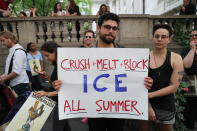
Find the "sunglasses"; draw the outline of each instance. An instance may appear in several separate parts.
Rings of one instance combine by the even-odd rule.
[[[197,34],[191,34],[190,37],[192,38],[196,37],[194,38],[197,38]]]
[[[88,38],[90,38],[91,40],[92,36],[85,36],[86,40]]]
[[[166,35],[165,35],[154,35],[155,40],[156,39],[160,39],[158,38],[165,39],[170,37]]]
[[[117,31],[119,28],[117,26],[105,25],[101,25],[107,30],[111,30],[112,28],[113,31]]]

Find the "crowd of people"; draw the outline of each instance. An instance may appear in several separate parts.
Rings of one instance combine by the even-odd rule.
[[[26,50],[21,46],[16,36],[12,33],[7,31],[0,32],[0,43],[9,49],[9,53],[6,59],[5,69],[5,73],[0,75],[0,86],[10,86],[15,91],[18,96],[9,113],[5,111],[6,115],[0,120],[1,125],[12,120],[15,115],[32,91],[36,91],[35,95],[39,97],[46,96],[52,98],[57,104],[46,122],[52,122],[53,128],[50,130],[66,131],[70,131],[71,128],[67,120],[59,120],[58,111],[58,92],[62,86],[62,81],[58,80],[57,71],[57,49],[62,47],[56,43],[51,41],[44,43],[41,47],[41,52],[38,51],[36,43],[28,42]],[[139,129],[143,131],[150,130],[151,124],[154,122],[159,130],[164,131],[172,131],[175,120],[175,114],[176,110],[175,105],[175,99],[174,95],[178,87],[183,76],[180,72],[184,71],[191,77],[196,77],[197,73],[197,30],[191,30],[189,47],[182,50],[181,55],[168,50],[168,46],[172,40],[173,32],[172,28],[166,24],[154,25],[152,34],[153,44],[153,49],[150,53],[149,70],[148,76],[144,78],[144,82],[145,88],[149,90],[148,95],[149,103],[148,107],[149,119],[148,121],[139,121]],[[99,16],[97,28],[98,36],[95,35],[94,31],[88,30],[84,32],[83,42],[80,48],[124,48],[124,47],[115,42],[116,37],[119,30],[119,24],[120,20],[117,14],[110,13],[108,5],[102,4],[97,14]],[[126,119],[104,118],[88,118],[88,127],[90,131],[122,131],[125,123]],[[59,2],[54,5],[54,9],[51,16],[62,16],[81,15],[79,8],[73,0],[69,0],[68,4],[64,10]],[[194,128],[194,122],[197,117],[197,104],[196,99],[188,97],[187,100],[186,111],[187,113],[185,121],[187,127],[191,129]],[[49,76],[44,67],[43,57],[44,56],[45,60],[51,62],[54,68],[52,74]],[[0,12],[0,16],[10,16],[10,10],[8,6],[13,0],[8,0],[7,3]],[[37,60],[40,64],[40,68],[35,66],[34,70],[35,74],[33,76],[30,66],[30,61],[36,62]],[[46,81],[50,81],[51,85],[46,90],[42,85],[41,79]],[[36,8],[32,7],[30,12],[30,16],[36,16]],[[80,27],[80,23],[76,21],[76,29],[79,33]],[[20,12],[20,17],[27,17],[26,12]],[[182,12],[185,12],[188,4],[183,4],[186,6],[182,8]],[[83,119],[76,119],[84,123]],[[44,126],[42,130],[46,130],[47,126]],[[78,38],[79,34],[77,34]]]
[[[52,12],[51,11],[51,16],[74,16],[81,15],[80,10],[79,12],[79,7],[77,5],[74,0],[68,0],[68,4],[64,7],[66,8],[62,8],[62,6],[60,2],[57,2],[54,6],[54,8]],[[12,12],[10,8],[9,9],[9,5],[15,0],[0,0],[0,17],[10,17],[12,16]],[[33,7],[30,7],[28,11],[23,11],[19,12],[18,17],[24,18],[25,17],[34,17],[38,16],[37,12],[37,8],[35,6],[31,6]]]
[[[68,0],[68,4],[64,7],[64,5],[62,8],[62,3],[60,2],[55,3],[53,10],[51,13],[51,16],[72,16],[81,15],[80,10],[79,12],[79,7],[75,2],[74,0]],[[179,14],[182,15],[195,15],[196,13],[196,7],[197,6],[193,5],[191,0],[183,0],[183,6],[182,4],[180,10]],[[12,14],[12,12],[9,6],[14,0],[0,0],[0,17],[10,17]],[[18,17],[33,17],[38,16],[37,11],[36,13],[37,9],[35,6],[31,6],[28,11],[21,11],[18,15]],[[99,9],[97,13],[95,15],[99,16],[105,13],[110,12],[110,8],[109,5],[103,4],[102,4]]]
[[[64,7],[63,7],[61,2],[59,2],[55,3],[54,7],[51,13],[51,16],[77,16],[81,15],[81,13],[79,9],[79,7],[75,2],[74,0],[68,0],[68,4]],[[0,17],[10,17],[12,16],[12,12],[9,6],[14,0],[0,0]],[[31,6],[28,11],[23,11],[19,12],[18,17],[24,18],[27,17],[34,17],[38,16],[37,12],[37,8],[35,6]],[[98,16],[108,12],[110,12],[109,6],[105,4],[102,4],[99,9],[99,11],[94,15],[98,15]]]

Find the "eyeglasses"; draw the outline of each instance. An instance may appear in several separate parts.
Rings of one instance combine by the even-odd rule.
[[[158,38],[165,39],[170,37],[166,35],[165,35],[154,35],[155,40],[156,39],[160,39]]]
[[[107,30],[111,30],[112,28],[113,31],[117,31],[119,28],[117,26],[105,25],[101,25]]]
[[[194,38],[197,38],[197,34],[191,34],[190,37],[192,38],[196,37]]]
[[[90,38],[91,40],[92,36],[85,36],[86,40],[88,38]]]

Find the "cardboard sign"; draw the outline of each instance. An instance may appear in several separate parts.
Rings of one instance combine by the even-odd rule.
[[[116,118],[139,119],[148,119],[148,92],[144,85],[144,77],[148,76],[149,54],[149,49],[127,48],[58,48],[58,79],[64,81],[60,91],[58,95],[59,103],[59,118],[64,119],[80,117],[99,117]]]
[[[40,73],[37,73],[41,71],[41,67],[40,60],[38,59],[33,59],[29,61],[29,63],[31,71],[32,76],[38,75]]]
[[[5,130],[6,131],[40,131],[48,117],[55,106],[56,103],[52,100],[47,97],[37,97],[31,93],[31,94],[18,112],[13,119],[9,124]]]

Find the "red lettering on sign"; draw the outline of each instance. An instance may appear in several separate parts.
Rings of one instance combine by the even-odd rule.
[[[132,100],[116,101],[110,101],[98,100],[94,103],[99,107],[95,110],[98,112],[104,111],[115,112],[121,112],[123,111],[128,112],[132,112],[136,114],[136,115],[140,115],[141,114],[139,110],[137,108],[137,102],[136,100]]]
[[[88,59],[75,59],[77,60],[69,59],[66,59],[62,60],[61,64],[61,68],[65,70],[89,70],[90,68],[90,60]]]
[[[111,59],[113,60],[105,59],[97,59],[96,63],[97,67],[97,69],[102,70],[115,70],[117,67],[117,62],[120,60],[116,59]]]
[[[81,102],[80,100],[71,100],[71,102],[70,102],[67,100],[65,100],[64,105],[64,112],[68,111],[71,112],[77,112],[83,110],[87,110],[85,109],[80,107],[81,105],[80,101]]]
[[[124,62],[124,66],[126,70],[143,70],[141,69],[145,70],[143,69],[148,69],[148,59],[144,60],[146,59],[143,59],[139,61],[134,60],[130,59],[125,59]]]

